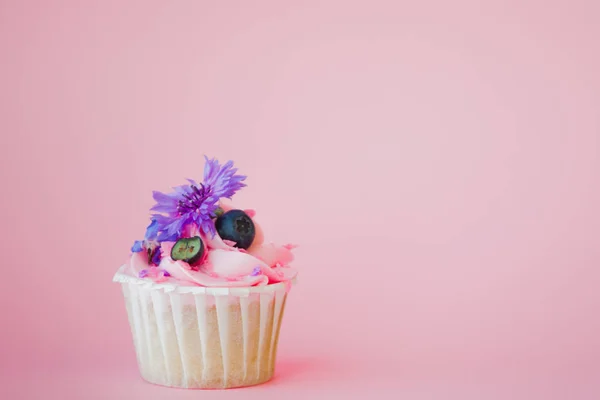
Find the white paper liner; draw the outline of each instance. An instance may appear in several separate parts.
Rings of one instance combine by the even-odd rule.
[[[279,332],[289,285],[284,283],[258,287],[240,288],[214,288],[179,286],[172,284],[159,284],[125,274],[120,270],[112,280],[121,283],[123,291],[140,373],[144,379],[152,383],[173,387],[214,389],[256,385],[267,381],[272,378],[274,372]]]

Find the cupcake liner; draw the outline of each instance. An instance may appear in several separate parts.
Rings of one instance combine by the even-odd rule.
[[[112,280],[121,283],[141,377],[149,382],[170,387],[207,389],[217,389],[256,385],[270,380],[274,373],[279,333],[287,296],[291,283],[280,283],[266,286],[242,288],[216,288],[181,286],[164,283],[157,283],[133,277],[119,271]]]

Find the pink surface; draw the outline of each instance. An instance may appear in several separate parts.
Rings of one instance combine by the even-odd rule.
[[[0,236],[4,258],[2,292],[3,320],[0,332],[0,398],[132,398],[269,397],[302,398],[315,393],[348,398],[376,394],[388,398],[550,398],[598,398],[600,394],[600,113],[600,3],[592,1],[437,1],[168,2],[160,1],[49,2],[9,1],[0,2],[0,165],[2,183]],[[281,337],[277,378],[265,386],[231,392],[203,394],[159,388],[140,382],[119,287],[111,282],[112,273],[127,258],[129,246],[144,233],[153,189],[163,190],[202,175],[202,154],[235,161],[250,185],[235,197],[241,206],[254,209],[268,238],[301,244],[296,253],[301,276],[289,302]]]

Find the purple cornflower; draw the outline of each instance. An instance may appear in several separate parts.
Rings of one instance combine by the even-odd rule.
[[[156,191],[152,194],[157,204],[151,209],[159,214],[152,214],[153,219],[156,223],[157,241],[176,241],[181,235],[185,227],[191,223],[195,223],[204,232],[213,236],[216,234],[213,219],[218,208],[218,202],[220,198],[230,198],[240,189],[246,186],[243,182],[247,176],[236,175],[237,168],[233,168],[233,161],[228,161],[222,167],[216,159],[209,159],[205,156],[206,161],[204,171],[203,182],[199,184],[192,180],[188,179],[190,184],[175,187],[174,192],[166,194]]]

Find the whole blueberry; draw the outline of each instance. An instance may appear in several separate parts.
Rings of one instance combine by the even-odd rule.
[[[225,240],[235,242],[235,247],[245,249],[250,248],[255,236],[255,228],[252,220],[243,210],[234,209],[224,213],[216,219],[215,224],[216,229],[220,237]]]

